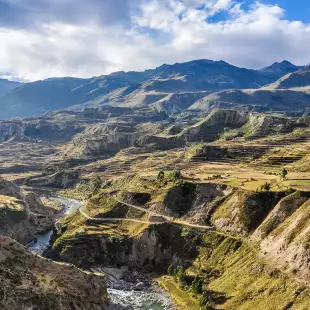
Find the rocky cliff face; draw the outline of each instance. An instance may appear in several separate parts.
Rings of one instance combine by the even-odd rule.
[[[281,200],[278,204],[254,233],[250,238],[255,242],[259,243],[261,254],[266,260],[303,281],[309,282],[310,272],[310,255],[308,246],[309,242],[309,227],[310,193],[296,192]]]
[[[134,146],[141,147],[147,146],[157,150],[164,150],[181,147],[185,146],[188,142],[213,141],[217,139],[224,130],[242,127],[249,119],[251,114],[232,110],[214,110],[210,115],[194,125],[180,130],[175,134],[168,135],[165,131],[165,125],[162,125],[162,132],[156,132],[145,131],[142,126],[129,125],[121,124],[117,125],[107,124],[97,124],[89,127],[80,135],[73,140],[73,148],[83,154],[88,155],[103,155],[112,154],[118,152],[122,149]],[[158,125],[153,126],[158,128]],[[169,133],[169,126],[167,129]]]
[[[71,139],[73,135],[79,133],[82,129],[84,125],[78,125],[67,123],[60,123],[56,120],[47,121],[39,118],[31,120],[11,121],[0,121],[0,142],[13,141],[32,141],[34,142],[40,140],[57,140],[55,141]]]
[[[43,205],[41,201],[34,193],[26,192],[19,187],[10,182],[0,178],[0,234],[11,237],[20,242],[25,243],[31,240],[37,233],[45,231],[53,226],[53,218],[55,210]]]
[[[264,136],[272,134],[280,133],[289,132],[298,127],[298,126],[302,127],[301,123],[299,124],[295,121],[288,118],[282,117],[272,116],[266,115],[252,114],[247,125],[247,130],[246,135],[251,136]]]
[[[135,236],[118,235],[114,234],[93,235],[81,234],[74,239],[58,236],[60,237],[49,252],[48,256],[54,259],[71,263],[81,267],[92,267],[97,265],[106,266],[129,266],[134,268],[159,269],[157,270],[165,269],[175,253],[182,253],[185,242],[181,236],[180,228],[165,224],[163,225],[153,225],[143,230],[139,235]]]
[[[111,154],[119,152],[120,150],[134,145],[137,135],[134,131],[134,128],[122,128],[122,126],[109,126],[105,124],[96,124],[96,125],[88,127],[83,134],[75,138],[73,141],[74,148],[78,150],[82,153],[86,155],[98,155]]]
[[[192,142],[197,141],[213,141],[220,137],[221,133],[229,129],[239,128],[246,124],[249,119],[249,113],[236,111],[237,110],[222,110],[214,109],[208,116],[208,117],[202,120],[198,123],[184,130],[181,134],[184,140]]]
[[[75,171],[65,170],[61,170],[53,174],[44,176],[36,177],[29,178],[25,180],[24,184],[31,186],[38,186],[58,188],[67,188],[77,183],[79,179],[79,173]]]
[[[31,141],[31,138],[26,136],[25,134],[25,130],[23,125],[22,122],[0,122],[0,142],[13,141],[11,140],[18,141]]]
[[[150,225],[152,224],[126,222],[114,224],[110,223],[104,228],[102,234],[96,234],[95,221],[85,219],[82,215],[78,213],[60,223],[55,242],[48,256],[54,259],[73,263],[79,266],[88,267],[99,265],[112,266],[127,265],[138,268],[147,268],[161,270],[167,267],[173,258],[188,257],[196,253],[195,246],[190,236],[183,232],[182,226],[165,223]],[[203,225],[213,210],[213,204],[218,197],[224,199],[233,189],[225,185],[205,184],[194,185],[193,183],[173,184],[167,189],[158,189],[155,193],[152,182],[135,178],[121,180],[120,183],[123,189],[122,200],[135,205],[147,205],[150,210],[179,218],[181,217],[189,221]],[[97,218],[116,218],[125,217],[146,220],[157,220],[152,214],[145,214],[141,211],[134,210],[117,202],[111,198],[110,194],[101,193],[95,200],[91,200],[90,204],[86,206],[87,212],[97,213]],[[143,192],[129,192],[127,181],[131,184],[137,184],[134,188],[138,188],[142,185]],[[153,188],[150,194],[147,189],[148,185]],[[79,232],[75,232],[76,227],[80,227]],[[163,222],[163,218],[158,218],[159,222]],[[97,208],[92,205],[97,205]]]
[[[284,196],[280,193],[267,193],[263,192],[257,193],[240,189],[236,191],[231,195],[221,204],[216,209],[212,215],[211,221],[216,228],[224,232],[245,237],[249,236],[262,222],[268,214],[275,206],[279,200]]]
[[[103,310],[108,309],[107,304],[108,300],[105,279],[103,275],[93,274],[84,272],[72,265],[61,264],[50,261],[27,251],[24,247],[13,240],[4,236],[0,236],[0,305],[1,309],[6,310],[18,309],[23,310],[33,309],[40,310],[48,309],[59,310],[65,309],[84,310]]]

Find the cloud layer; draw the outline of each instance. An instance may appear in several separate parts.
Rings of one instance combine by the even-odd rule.
[[[120,70],[142,70],[166,63],[173,63],[202,58],[227,61],[240,66],[258,68],[280,60],[287,59],[298,64],[304,64],[310,62],[309,52],[310,48],[310,25],[297,21],[288,21],[285,17],[285,11],[277,5],[268,5],[257,2],[245,8],[240,1],[228,0],[210,0],[206,1],[194,0],[76,0],[0,0],[0,72],[8,72],[22,79],[33,80],[59,76],[74,76],[87,77],[104,74]]]

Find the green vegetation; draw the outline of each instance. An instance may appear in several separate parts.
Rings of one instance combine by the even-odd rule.
[[[165,175],[164,171],[160,171],[157,176],[157,180],[159,180],[161,182],[165,179]]]
[[[271,184],[267,182],[262,185],[261,186],[258,190],[257,188],[257,193],[258,191],[262,191],[269,192],[271,189]]]
[[[198,300],[190,295],[187,291],[182,290],[172,277],[169,277],[163,276],[157,279],[157,280],[160,285],[167,291],[176,305],[180,307],[180,309],[189,310],[198,310],[200,309]]]
[[[176,280],[181,284],[183,284],[185,281],[185,270],[183,266],[178,266],[176,269],[175,276]]]
[[[310,306],[310,301],[308,297],[310,289],[284,275],[278,270],[268,266],[266,262],[262,261],[251,247],[240,241],[217,235],[210,233],[204,235],[203,242],[199,247],[199,255],[194,262],[194,265],[184,270],[178,267],[181,276],[182,282],[175,276],[173,281],[171,277],[162,277],[159,281],[163,286],[171,295],[178,305],[183,305],[184,309],[187,309],[184,301],[191,302],[193,295],[198,302],[199,299],[199,305],[194,305],[201,310],[218,309],[240,309],[244,310],[251,309],[264,310],[285,309],[289,304],[294,309],[308,309]],[[192,305],[193,309],[198,309]],[[191,277],[187,276],[191,273]]]
[[[202,279],[198,277],[196,277],[192,283],[192,287],[191,285],[192,291],[196,294],[202,294],[203,292],[203,286],[204,284]]]
[[[22,202],[17,199],[16,198],[2,195],[0,195],[0,224],[4,225],[16,223],[27,218],[27,214]]]
[[[167,272],[169,276],[173,276],[175,273],[174,267],[171,263],[168,268]]]
[[[178,169],[177,169],[173,171],[171,175],[171,177],[174,183],[175,182],[176,182],[182,178],[182,175],[180,170]]]
[[[288,173],[287,169],[285,168],[282,169],[280,174],[283,180],[285,180]]]

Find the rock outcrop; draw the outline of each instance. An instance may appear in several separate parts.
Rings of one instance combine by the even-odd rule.
[[[134,126],[120,125],[96,124],[97,125],[90,126],[80,135],[73,140],[74,148],[79,151],[83,154],[88,155],[97,155],[112,154],[118,152],[122,149],[127,148],[134,145],[137,135]]]
[[[226,130],[230,129],[239,128],[246,124],[249,119],[249,113],[237,111],[238,110],[226,110],[214,109],[207,117],[196,124],[186,129],[180,134],[186,142],[187,141],[191,142],[198,141],[213,141],[219,138],[221,134]]]
[[[251,237],[251,240],[259,244],[261,256],[268,262],[277,266],[286,272],[291,274],[298,279],[309,283],[310,273],[310,255],[308,245],[310,241],[309,234],[310,193],[296,192],[281,200],[265,220],[257,229]]]
[[[49,207],[43,205],[42,201],[34,193],[26,192],[11,182],[7,181],[4,179],[0,178],[0,234],[11,237],[22,243],[27,243],[38,233],[45,231],[53,226],[55,210]]]
[[[4,310],[26,310],[30,309],[37,310],[60,310],[64,309],[83,310],[103,310],[108,309],[107,305],[108,299],[105,278],[103,275],[87,273],[80,270],[76,267],[72,265],[56,263],[36,255],[28,251],[24,247],[8,237],[0,236],[0,308]]]
[[[13,122],[0,122],[0,142],[15,141],[30,141],[33,140],[29,137],[25,135],[25,129],[22,123],[23,122],[15,122],[11,121]]]
[[[77,238],[66,238],[61,235],[61,230],[65,230],[65,227],[59,227],[60,237],[49,252],[48,257],[58,261],[62,261],[75,264],[80,267],[89,268],[97,265],[106,266],[129,266],[133,268],[138,268],[164,270],[172,258],[174,254],[179,253],[181,255],[187,252],[183,247],[185,242],[181,235],[181,231],[179,227],[166,224],[160,225],[153,225],[145,229],[136,236],[129,236],[117,234],[97,235],[80,234]]]
[[[67,122],[61,123],[56,119],[45,120],[43,116],[42,118],[33,119],[33,120],[30,119],[6,121],[0,121],[0,142],[10,142],[14,141],[31,142],[37,142],[41,140],[56,141],[70,140],[72,136],[82,131],[84,125],[78,125],[73,123]]]
[[[79,179],[79,173],[75,171],[67,170],[61,170],[49,175],[37,177],[32,177],[25,180],[25,184],[32,186],[43,186],[57,188],[67,188],[77,183]]]
[[[269,213],[283,196],[281,193],[263,192],[257,193],[240,189],[236,191],[221,204],[218,207],[214,212],[211,218],[211,221],[217,229],[235,235],[247,237],[260,225]]]

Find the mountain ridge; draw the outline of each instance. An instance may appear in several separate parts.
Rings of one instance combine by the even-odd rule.
[[[151,104],[154,108],[171,113],[184,110],[191,106],[202,97],[201,93],[209,94],[234,89],[259,89],[275,82],[285,74],[295,73],[298,67],[286,61],[274,64],[268,67],[258,70],[237,67],[224,61],[216,61],[204,59],[200,59],[181,63],[176,63],[172,65],[164,64],[158,67],[139,72],[133,71],[126,72],[120,71],[106,75],[85,79],[67,77],[61,78],[51,78],[24,84],[5,93],[0,96],[1,119],[20,117],[38,116],[46,112],[71,108],[81,110],[87,107],[98,107],[106,105],[118,107],[138,107]]]

